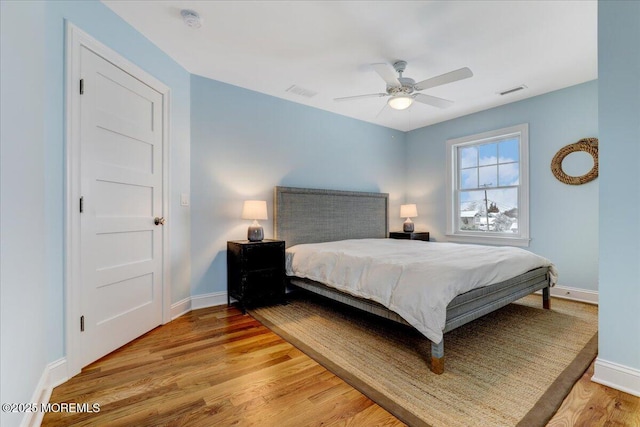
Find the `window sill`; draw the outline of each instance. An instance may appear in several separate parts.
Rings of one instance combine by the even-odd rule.
[[[446,234],[447,240],[451,242],[460,243],[485,244],[490,245],[516,246],[519,247],[528,247],[531,239],[527,238],[517,237],[486,236],[467,235],[454,234]]]

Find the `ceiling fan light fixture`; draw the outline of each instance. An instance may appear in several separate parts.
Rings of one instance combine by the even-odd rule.
[[[397,95],[392,97],[388,101],[388,105],[392,108],[396,110],[402,110],[406,109],[411,106],[413,102],[413,98],[408,95]]]

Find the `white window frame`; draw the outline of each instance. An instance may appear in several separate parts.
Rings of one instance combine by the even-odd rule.
[[[529,227],[529,157],[528,124],[526,123],[501,129],[448,140],[446,141],[447,159],[447,198],[446,202],[447,210],[447,240],[455,242],[528,247],[530,242]],[[519,168],[518,233],[513,236],[502,233],[481,232],[460,230],[459,224],[460,218],[459,212],[458,179],[459,175],[457,154],[459,147],[475,145],[508,138],[519,136]]]

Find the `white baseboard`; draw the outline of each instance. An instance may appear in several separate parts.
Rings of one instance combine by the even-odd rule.
[[[174,320],[179,317],[187,313],[192,310],[191,297],[188,297],[184,299],[171,305],[171,320]]]
[[[227,292],[218,292],[207,294],[202,295],[198,295],[191,297],[191,305],[192,310],[227,304]]]
[[[52,389],[65,382],[69,379],[68,376],[68,370],[67,361],[65,357],[53,362],[48,365],[49,375],[49,379],[48,383],[51,388]]]
[[[227,303],[227,292],[217,292],[189,297],[182,300],[171,305],[171,319],[173,320],[187,313],[192,310],[211,307],[214,306],[223,305]]]
[[[598,305],[598,291],[593,291],[563,286],[555,286],[550,288],[551,290],[551,296],[553,297],[571,300]],[[542,291],[537,291],[536,293],[540,294]]]
[[[31,403],[35,403],[39,409],[43,404],[48,404],[53,388],[63,383],[68,379],[66,358],[62,358],[47,365],[44,370],[34,392]],[[20,425],[22,427],[39,427],[45,414],[39,410],[34,412],[26,412]]]
[[[636,396],[640,397],[640,370],[632,368],[612,362],[597,358],[595,363],[592,381]]]

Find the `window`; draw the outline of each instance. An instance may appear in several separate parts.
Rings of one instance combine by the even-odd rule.
[[[447,236],[453,241],[524,246],[529,246],[528,177],[528,124],[522,124],[517,126],[465,137],[447,140]]]

